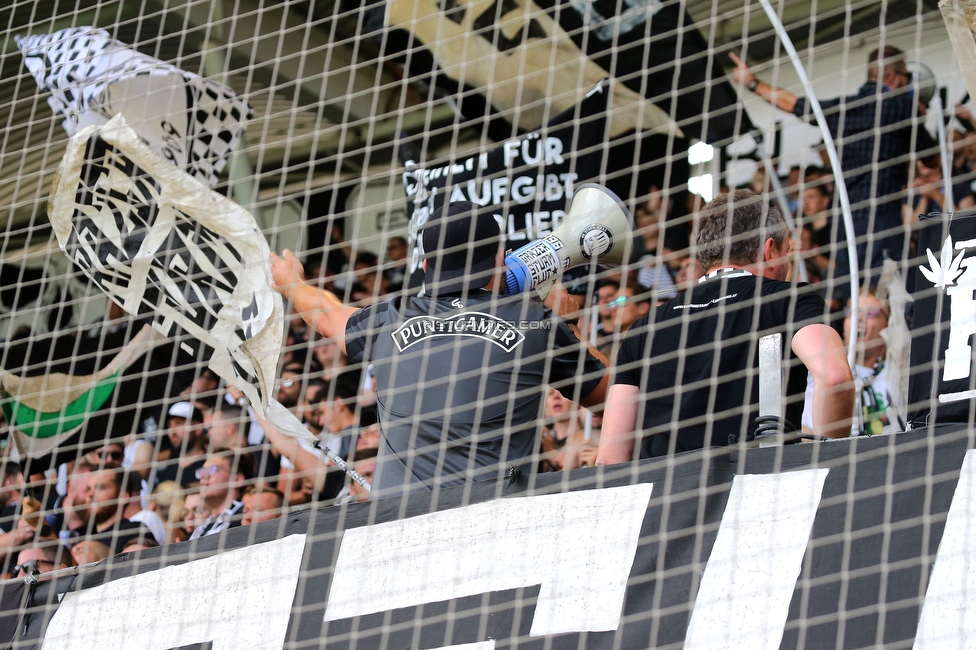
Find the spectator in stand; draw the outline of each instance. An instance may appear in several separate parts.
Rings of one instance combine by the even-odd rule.
[[[244,526],[280,518],[284,513],[284,503],[285,495],[280,491],[269,486],[253,485],[247,488],[241,499],[243,503],[241,525]]]
[[[800,190],[801,166],[795,165],[790,168],[784,189],[787,196],[787,203],[792,215],[796,216],[800,205]]]
[[[334,340],[320,335],[313,330],[311,337],[311,351],[313,356],[322,367],[322,371],[321,378],[327,381],[342,373],[348,364],[346,357],[341,348]]]
[[[152,535],[160,544],[165,543],[167,536],[165,523],[157,513],[150,509],[143,508],[141,498],[142,481],[138,473],[134,471],[123,471],[126,488],[125,492],[130,496],[126,499],[121,499],[121,505],[123,509],[122,515],[124,519],[142,524],[148,528]]]
[[[121,552],[123,553],[127,553],[154,548],[158,548],[160,546],[152,537],[141,537],[132,539],[126,542]]]
[[[134,514],[142,509],[133,501],[133,497],[138,500],[139,492],[137,488],[134,495],[130,491],[134,485],[125,479],[129,476],[138,476],[128,471],[123,478],[123,471],[118,469],[93,470],[88,476],[88,486],[86,498],[89,514],[86,531],[86,537],[100,541],[109,546],[113,554],[119,553],[127,540],[152,533],[143,523],[126,518],[125,513],[127,509]]]
[[[184,497],[183,508],[181,512],[181,517],[185,533],[184,538],[188,539],[196,529],[204,523],[210,515],[210,511],[204,502],[199,490],[199,485],[195,485]]]
[[[901,432],[905,430],[905,423],[892,407],[893,402],[887,384],[886,345],[881,333],[887,326],[890,313],[887,303],[879,298],[876,288],[872,286],[862,290],[859,302],[859,322],[855,374],[861,389],[860,399],[862,412],[861,435]],[[813,383],[808,377],[802,422],[804,431],[812,431]],[[845,345],[848,340],[851,323],[850,302],[845,311],[844,331]]]
[[[697,282],[704,274],[700,263],[696,256],[691,256],[682,260],[677,274],[675,279],[676,283],[676,290],[682,292],[694,287]]]
[[[304,371],[304,367],[297,364],[291,364],[284,367],[281,372],[278,382],[277,399],[282,405],[289,409],[293,409],[297,407],[302,393],[301,376]]]
[[[903,52],[890,45],[869,53],[867,79],[854,96],[820,101],[833,138],[843,143],[838,152],[851,205],[855,232],[845,234],[839,222],[838,241],[856,237],[859,269],[876,269],[872,274],[878,273],[885,257],[901,261],[904,253],[903,221],[900,196],[908,181],[908,169],[904,162],[913,155],[938,158],[936,142],[925,129],[919,117],[924,114],[915,96],[907,91],[912,78],[907,69]],[[806,99],[760,81],[734,53],[729,54],[736,66],[732,78],[775,107],[811,122],[815,119]],[[845,247],[839,247],[835,256],[835,298],[847,300],[850,285],[843,279],[850,275],[850,266]]]
[[[174,404],[168,409],[166,422],[168,438],[177,457],[161,467],[157,467],[154,482],[175,481],[185,488],[195,480],[196,471],[203,465],[206,455],[208,442],[203,413],[188,401],[182,401]]]
[[[35,531],[21,516],[21,509],[22,497],[25,487],[23,474],[19,464],[12,461],[8,458],[4,458],[0,467],[0,505],[3,509],[0,513],[0,564],[18,547],[28,542],[34,537]]]
[[[198,471],[200,483],[200,496],[211,514],[203,523],[193,531],[190,540],[219,533],[230,528],[240,525],[240,517],[243,506],[240,497],[246,482],[254,478],[253,462],[249,454],[223,449],[215,449],[207,458],[202,468]]]
[[[375,469],[377,453],[377,448],[365,448],[357,450],[353,458],[353,469],[364,479],[366,483],[371,485]],[[350,480],[335,498],[335,505],[341,505],[349,503],[365,502],[369,500],[369,492],[355,481]]]
[[[616,279],[605,278],[597,282],[596,292],[598,316],[597,347],[604,356],[609,354],[612,348],[614,311],[610,305],[619,292],[620,284]],[[590,320],[586,319],[586,323],[580,322],[586,326],[580,329],[584,334],[583,339],[589,341],[589,330]]]
[[[315,495],[318,500],[333,500],[341,490],[344,480],[344,473],[334,469],[333,465],[321,451],[301,444],[293,438],[276,430],[272,425],[261,422],[275,448],[289,463],[282,462],[283,468],[295,468],[297,477],[311,479]],[[323,390],[326,397],[320,404],[324,432],[329,434],[324,445],[339,458],[348,459],[352,439],[357,427],[356,404],[359,386],[339,378]]]
[[[911,205],[906,222],[909,223],[917,219],[917,215],[943,211],[945,200],[944,179],[941,165],[929,166],[919,159],[916,163],[916,171],[913,179],[910,205],[907,197],[903,204],[903,208]]]
[[[41,545],[28,547],[20,551],[17,557],[17,565],[13,567],[14,577],[23,578],[29,575],[39,576],[76,565],[68,548],[56,542],[52,542]],[[50,577],[41,577],[41,581]]]
[[[564,449],[575,428],[573,402],[554,388],[549,388],[544,405],[541,439],[541,454],[540,467],[541,471],[558,471],[564,469],[565,463],[565,454]]]
[[[827,185],[818,179],[804,189],[802,206],[804,238],[800,243],[808,269],[808,274],[813,282],[814,278],[824,280],[830,275],[830,261],[833,226],[829,211],[832,199]]]
[[[323,388],[327,389],[328,383],[320,377],[313,377],[307,381],[303,392],[303,396],[296,414],[309,431],[318,438],[323,432],[323,425],[321,407],[321,401],[327,397],[327,390],[323,392]]]
[[[121,442],[109,442],[87,453],[85,457],[92,466],[98,468],[109,468],[111,469],[120,467],[124,459],[124,444]]]
[[[378,255],[368,251],[360,251],[355,253],[355,261],[353,265],[354,287],[357,283],[363,287],[364,299],[370,301],[385,294],[387,289],[386,277],[380,272]],[[359,300],[353,299],[354,302]]]
[[[180,392],[180,396],[191,402],[202,411],[215,408],[218,400],[218,392],[220,385],[220,377],[211,369],[205,368],[199,374],[184,390]]]
[[[182,514],[184,507],[184,495],[181,486],[174,481],[165,481],[157,485],[150,498],[149,509],[156,513],[165,525],[165,544],[175,543],[185,541],[187,536],[181,524],[183,518]]]
[[[213,448],[226,449],[251,454],[256,474],[255,478],[276,477],[280,474],[280,459],[273,453],[270,443],[263,439],[261,445],[249,445],[249,435],[250,417],[246,409],[237,405],[223,402],[213,416],[210,426],[210,443]]]
[[[651,294],[638,285],[631,285],[621,288],[610,306],[614,314],[614,325],[615,331],[619,331],[621,335],[625,334],[637,320],[647,315],[651,308]],[[640,294],[635,290],[641,290]]]
[[[643,250],[643,254],[638,262],[641,266],[637,276],[637,281],[641,286],[655,291],[661,300],[669,299],[675,295],[674,279],[668,266],[664,261],[665,255],[670,252],[666,245],[663,234],[666,206],[656,186],[651,186],[651,199],[635,210],[635,225]]]
[[[375,406],[364,406],[360,407],[359,426],[355,439],[355,451],[371,448],[378,449],[380,442],[380,433],[378,419],[378,413]]]
[[[74,561],[77,565],[82,565],[105,560],[111,556],[111,549],[104,543],[88,539],[83,539],[71,547],[71,554]]]
[[[401,291],[406,274],[408,247],[407,241],[404,237],[398,236],[394,236],[389,239],[387,244],[386,255],[387,263],[385,273],[388,292],[396,292]]]
[[[94,470],[98,469],[98,464],[92,464],[87,456],[74,462],[66,479],[65,493],[55,502],[54,514],[48,516],[48,523],[52,530],[57,531],[62,541],[69,542],[83,533],[89,514],[87,498],[89,474]]]
[[[590,440],[586,440],[585,421],[588,411],[563,396],[557,390],[550,388],[544,408],[545,422],[543,426],[541,446],[543,469],[555,471],[576,469],[594,465],[598,449],[600,417],[594,414]]]

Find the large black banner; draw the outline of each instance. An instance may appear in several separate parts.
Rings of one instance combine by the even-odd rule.
[[[976,394],[976,375],[973,371],[974,360],[972,338],[976,331],[976,214],[968,211],[948,216],[937,214],[922,216],[917,253],[922,259],[915,276],[913,329],[911,359],[912,372],[909,385],[910,419],[914,426],[973,422]]]
[[[636,464],[524,478],[510,487],[493,484],[344,507],[314,509],[177,546],[138,552],[38,584],[28,606],[15,613],[24,594],[20,580],[0,584],[0,633],[24,647],[99,648],[262,647],[396,648],[485,650],[499,648],[772,648],[961,647],[976,638],[971,593],[976,580],[971,564],[976,512],[971,506],[976,467],[968,430],[923,432],[776,448],[698,452]]]

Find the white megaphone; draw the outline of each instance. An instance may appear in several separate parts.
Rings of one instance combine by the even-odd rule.
[[[573,267],[588,264],[621,265],[631,254],[633,229],[631,215],[623,203],[613,192],[597,184],[585,184],[578,187],[563,223],[547,236],[532,242],[506,255],[506,294],[511,295],[536,289],[545,295],[549,287],[542,287],[559,273]]]

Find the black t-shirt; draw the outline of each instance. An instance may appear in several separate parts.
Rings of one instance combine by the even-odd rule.
[[[614,383],[633,385],[642,389],[638,417],[643,417],[641,458],[668,455],[672,436],[676,433],[675,452],[734,443],[756,428],[755,420],[759,413],[758,342],[762,336],[782,332],[784,354],[789,363],[785,417],[797,430],[800,426],[807,370],[791,351],[792,334],[805,325],[824,322],[826,307],[822,298],[803,283],[795,291],[791,284],[757,277],[745,271],[727,271],[709,275],[688,294],[679,295],[635,323],[619,349]],[[647,326],[653,315],[654,328]]]
[[[349,319],[346,331],[346,354],[352,363],[373,362],[382,435],[373,486],[375,495],[391,494],[421,486],[433,487],[435,476],[443,486],[502,476],[510,466],[535,452],[543,387],[550,384],[572,400],[588,395],[596,387],[606,370],[562,321],[529,295],[500,297],[479,289],[466,297],[459,294],[441,296],[436,300],[420,297],[401,298],[357,311]]]
[[[116,525],[101,533],[93,531],[89,534],[84,534],[84,538],[100,542],[108,546],[112,555],[117,555],[123,551],[126,543],[133,539],[141,538],[155,540],[151,530],[142,523],[122,518]]]
[[[0,533],[9,533],[17,526],[20,515],[20,508],[21,504],[18,500],[17,502],[7,504],[0,512]]]

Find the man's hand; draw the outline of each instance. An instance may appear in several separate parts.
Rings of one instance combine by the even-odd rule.
[[[556,282],[553,285],[544,302],[545,306],[558,316],[569,319],[579,318],[579,312],[580,306],[574,297],[570,295],[560,283]]]
[[[293,289],[297,285],[304,283],[305,279],[303,266],[296,256],[289,250],[285,249],[280,257],[275,253],[271,251],[270,258],[272,265],[273,288],[287,298],[291,298]]]
[[[733,80],[744,86],[748,85],[755,77],[746,63],[741,60],[735,53],[729,51],[729,57],[737,67],[731,72],[731,75]]]
[[[18,545],[22,545],[31,541],[34,537],[36,533],[35,529],[31,525],[25,518],[21,517],[18,521],[17,525],[15,529]]]

